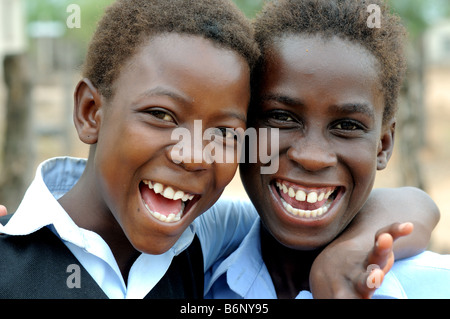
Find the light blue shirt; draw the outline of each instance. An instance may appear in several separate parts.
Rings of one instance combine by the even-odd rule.
[[[260,240],[260,221],[258,217],[248,234],[241,244],[239,248],[227,257],[220,260],[210,269],[208,284],[205,288],[205,297],[219,299],[276,299],[277,295],[271,278],[267,268],[262,258]],[[376,290],[374,298],[450,298],[450,255],[441,255],[427,251],[416,256],[395,262],[394,266],[386,276],[380,288]],[[308,291],[300,291],[295,299],[313,299],[312,294]]]
[[[35,178],[26,193],[17,211],[5,226],[0,224],[0,233],[11,235],[28,235],[44,227],[48,227],[60,238],[109,298],[121,299],[126,298],[143,298],[148,294],[164,275],[171,263],[174,257],[189,247],[196,233],[200,241],[203,253],[205,270],[211,267],[215,261],[229,254],[237,248],[243,238],[248,232],[256,216],[247,206],[238,202],[220,201],[213,207],[194,221],[184,232],[174,246],[165,253],[160,255],[141,254],[130,268],[127,285],[124,281],[116,261],[108,245],[99,235],[94,232],[78,227],[64,210],[57,200],[72,188],[82,175],[86,165],[86,160],[67,157],[49,159],[39,165]],[[207,280],[204,285],[210,285]]]

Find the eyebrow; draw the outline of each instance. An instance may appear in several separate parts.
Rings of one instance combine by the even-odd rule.
[[[285,95],[273,94],[266,94],[268,95],[263,95],[260,100],[261,102],[266,101],[273,101],[278,102],[284,104],[288,106],[303,106],[305,105],[302,100],[297,99],[289,97]]]
[[[360,113],[366,115],[372,119],[376,118],[375,117],[375,114],[373,108],[369,104],[361,103],[345,103],[347,104],[335,105],[331,106],[330,109],[338,112],[341,113],[349,114],[354,113]]]
[[[159,86],[154,88],[153,88],[146,91],[140,95],[137,99],[138,100],[142,98],[148,97],[161,96],[165,96],[177,101],[184,103],[190,102],[193,100],[183,95],[166,88]]]
[[[247,123],[247,119],[246,115],[241,113],[230,111],[225,111],[220,115],[223,115],[225,117],[232,117],[237,119],[243,122],[243,123]]]

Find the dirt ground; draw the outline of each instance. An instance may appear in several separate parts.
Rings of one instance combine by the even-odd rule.
[[[427,145],[420,156],[422,161],[426,184],[426,190],[439,206],[441,213],[441,220],[433,234],[430,246],[431,250],[442,253],[450,253],[450,135],[450,70],[440,70],[427,71],[426,82],[427,129]],[[35,103],[34,114],[35,122],[34,127],[44,124],[56,126],[61,125],[68,127],[70,134],[70,142],[59,135],[53,136],[36,136],[35,150],[36,164],[49,157],[67,155],[82,157],[86,157],[89,149],[78,140],[71,121],[67,121],[68,112],[62,106],[68,97],[68,92],[62,88],[51,85],[42,85],[35,88],[33,98]],[[386,170],[378,174],[375,187],[394,187],[399,186],[398,167],[399,163],[394,152],[394,156]],[[237,175],[233,181],[227,188],[224,195],[235,198],[246,198],[245,192]],[[74,79],[74,85],[78,79],[77,75]]]

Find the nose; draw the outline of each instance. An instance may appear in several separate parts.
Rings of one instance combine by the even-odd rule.
[[[323,138],[303,136],[288,149],[287,154],[288,158],[298,164],[306,171],[315,172],[328,168],[333,167],[337,164],[337,156],[332,150],[327,140],[323,137]]]

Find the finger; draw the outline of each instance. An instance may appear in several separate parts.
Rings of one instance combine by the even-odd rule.
[[[375,237],[375,241],[381,234],[385,233],[389,233],[392,237],[394,241],[401,237],[403,237],[408,235],[413,231],[414,227],[413,223],[409,222],[405,222],[407,223],[394,223],[379,230]]]
[[[393,237],[388,233],[384,233],[379,235],[372,250],[370,252],[367,259],[367,265],[374,264],[378,265],[380,268],[384,269],[389,264],[390,258],[393,258]]]
[[[0,216],[4,216],[7,215],[7,209],[4,205],[0,205]]]

